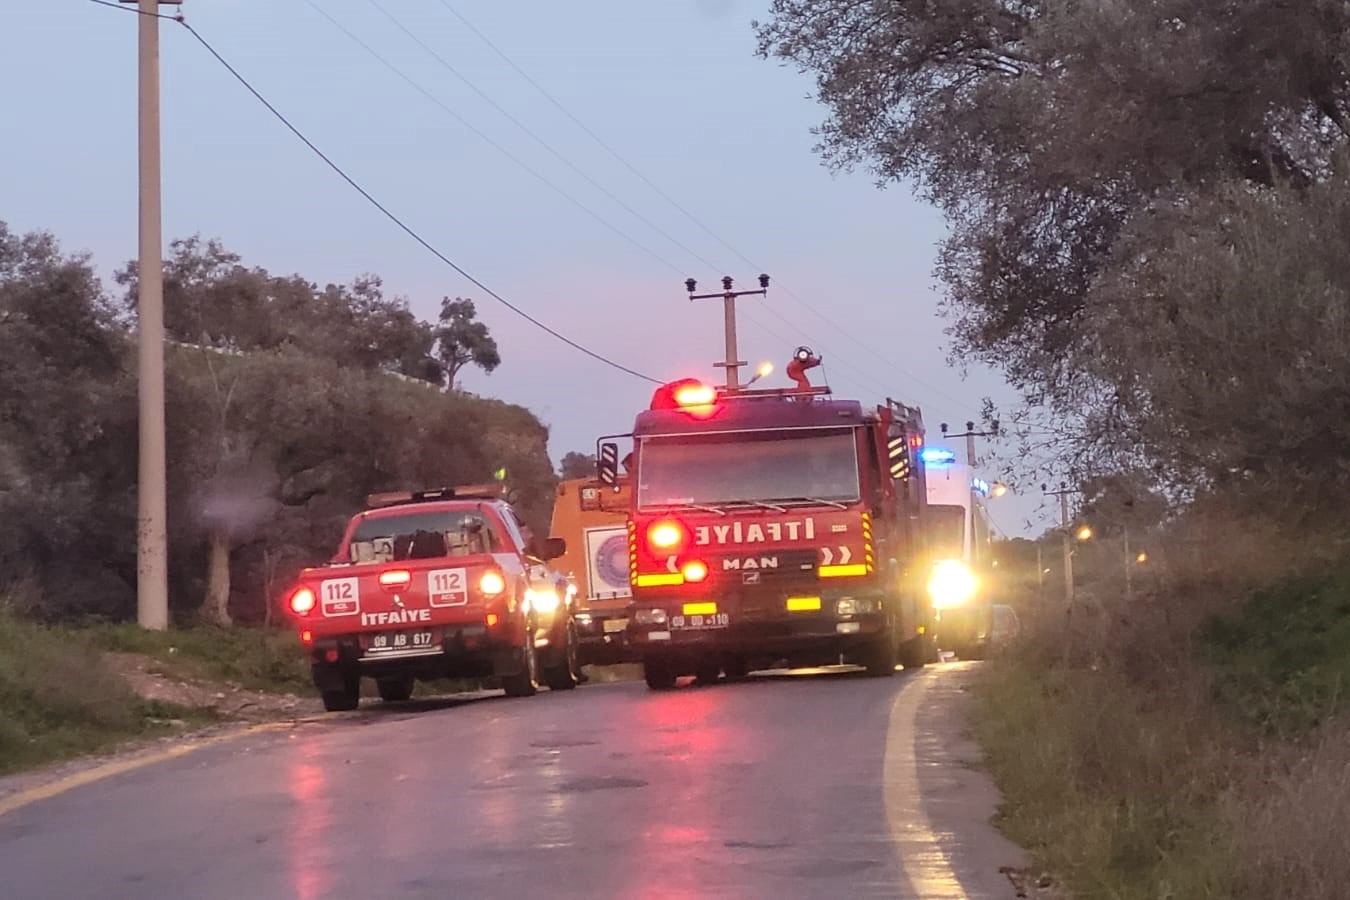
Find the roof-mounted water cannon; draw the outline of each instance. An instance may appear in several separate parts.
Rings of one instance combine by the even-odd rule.
[[[807,370],[820,366],[823,361],[808,346],[798,346],[794,352],[793,357],[787,368],[787,375],[795,382],[797,391],[810,391],[812,387],[806,374]]]

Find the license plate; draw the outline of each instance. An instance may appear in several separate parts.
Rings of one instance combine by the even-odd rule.
[[[611,633],[620,632],[625,630],[628,622],[627,618],[619,618],[615,619],[608,619],[603,621],[603,629],[604,633]]]
[[[711,629],[727,627],[729,623],[729,613],[716,613],[715,614],[697,615],[686,616],[682,615],[670,616],[669,623],[671,630],[688,630]]]
[[[370,637],[366,650],[368,654],[391,653],[411,650],[428,649],[435,646],[435,633],[430,630],[407,632],[388,632],[378,633]]]

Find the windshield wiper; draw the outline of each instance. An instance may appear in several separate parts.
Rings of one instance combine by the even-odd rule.
[[[813,503],[826,505],[841,509],[847,509],[848,505],[842,502],[821,498],[802,496],[797,497],[781,498],[784,502],[807,503]]]
[[[669,504],[674,508],[694,509],[702,511],[716,513],[722,516],[726,516],[727,512],[723,509],[706,505],[694,503],[675,503],[677,504]]]
[[[756,506],[766,508],[778,512],[786,512],[787,508],[780,505],[760,500],[738,500],[727,502],[730,504]]]

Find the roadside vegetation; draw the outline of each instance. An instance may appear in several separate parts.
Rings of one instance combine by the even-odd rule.
[[[328,560],[348,517],[363,507],[367,493],[501,480],[527,523],[546,532],[557,477],[547,451],[548,427],[526,408],[461,391],[458,378],[468,365],[492,372],[502,361],[498,347],[469,298],[444,297],[435,321],[419,320],[402,297],[386,296],[379,276],[362,273],[346,284],[325,284],[248,265],[217,241],[192,237],[172,242],[164,263],[170,631],[149,633],[136,626],[136,266],[127,262],[105,284],[88,255],[66,252],[49,232],[16,233],[0,220],[0,771],[10,771],[232,714],[237,703],[250,704],[247,715],[289,708],[287,694],[313,698],[308,666],[281,609],[282,595],[300,568]],[[472,690],[479,685],[455,682],[418,690]],[[187,705],[144,699],[157,693],[193,701]],[[594,462],[570,453],[570,470]]]
[[[213,720],[211,712],[140,699],[105,663],[95,643],[87,635],[67,629],[28,622],[6,613],[0,613],[0,775],[36,765],[108,749],[126,740],[172,733],[187,726],[205,724]]]
[[[1009,461],[1002,479],[1024,494],[1070,491],[1070,516],[1039,539],[1004,544],[1002,598],[1019,609],[1024,641],[987,667],[977,726],[1007,801],[1000,822],[1079,898],[1339,898],[1350,882],[1344,835],[1350,832],[1350,519],[1350,271],[1344,251],[1350,204],[1350,7],[1334,0],[1052,4],[943,0],[920,4],[861,4],[840,0],[775,0],[758,30],[761,54],[813,75],[824,111],[819,150],[830,165],[912,187],[946,214],[949,230],[937,260],[956,358],[997,367],[1024,396],[1020,408],[995,411],[1004,435],[988,451]],[[1074,603],[1065,603],[1062,544],[1072,547]]]

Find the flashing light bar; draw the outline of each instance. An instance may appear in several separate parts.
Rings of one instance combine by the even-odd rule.
[[[981,479],[977,478],[972,481],[972,487],[974,491],[985,497],[989,496],[991,492],[991,488],[988,482]]]
[[[920,458],[927,466],[940,467],[954,464],[956,460],[956,455],[954,451],[945,448],[927,447],[920,451]]]

